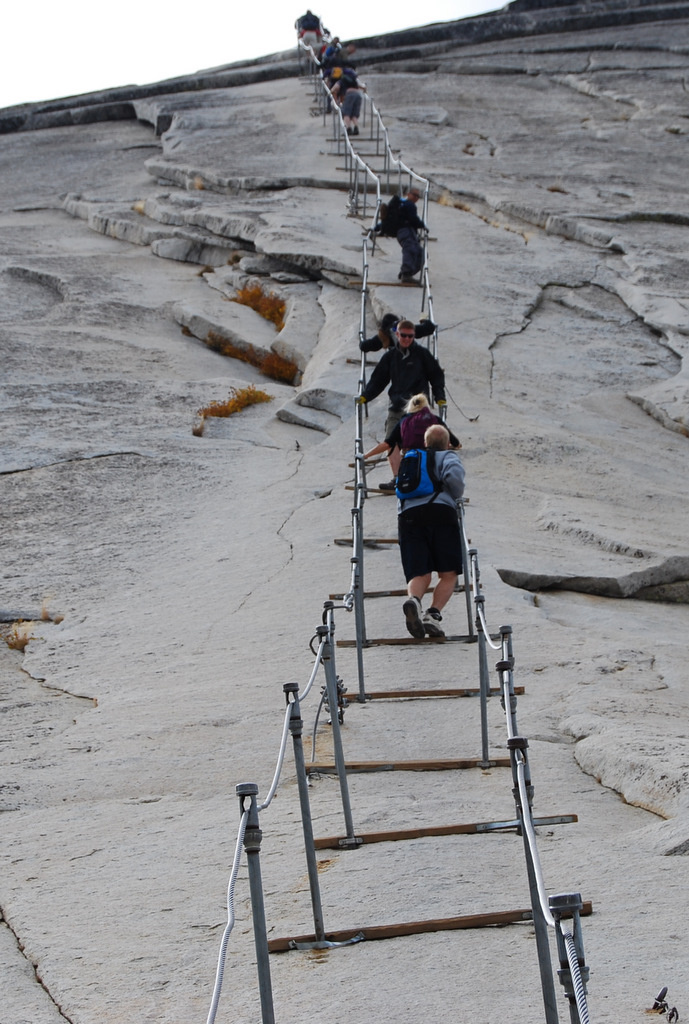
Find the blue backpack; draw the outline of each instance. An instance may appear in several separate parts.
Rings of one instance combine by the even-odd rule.
[[[405,453],[401,461],[396,480],[396,494],[399,500],[405,500],[423,497],[430,495],[436,496],[442,489],[442,484],[437,477],[435,467],[435,452],[421,449],[411,449]]]

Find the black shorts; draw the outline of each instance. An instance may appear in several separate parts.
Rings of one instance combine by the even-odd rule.
[[[403,511],[398,517],[398,536],[403,569],[406,581],[418,576],[424,576],[434,571],[462,573],[461,539],[457,511],[445,504],[428,503]]]

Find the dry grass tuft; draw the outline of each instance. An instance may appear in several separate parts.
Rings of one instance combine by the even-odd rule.
[[[286,307],[285,301],[272,292],[266,294],[260,284],[246,286],[238,290],[236,296],[232,301],[248,306],[258,312],[262,317],[275,325],[278,331],[283,330]]]
[[[45,598],[42,603],[41,610],[40,620],[44,622],[51,622],[58,624],[64,620],[64,616],[59,614],[55,615],[51,614],[48,606],[49,598]]]
[[[193,188],[197,190],[205,190],[205,184],[202,177],[200,175],[196,175],[193,180]]]
[[[241,389],[231,388],[229,396],[225,401],[214,401],[207,406],[198,410],[192,432],[196,436],[202,436],[205,428],[205,418],[209,416],[226,418],[252,405],[273,401],[273,396],[253,385],[249,385]]]
[[[204,342],[210,347],[224,355],[247,363],[259,369],[262,374],[282,383],[292,383],[298,372],[298,367],[292,362],[272,352],[267,354],[260,353],[252,346],[240,347],[217,333],[209,330]]]
[[[184,325],[182,325],[181,330],[182,334],[187,337],[192,337],[193,335],[192,331],[190,330],[188,326]]]
[[[31,635],[31,629],[32,623],[27,623],[21,620],[14,623],[7,633],[3,631],[3,638],[10,649],[23,652],[30,641],[36,638]]]
[[[135,201],[132,206],[132,210],[137,213],[141,215],[145,215],[145,204],[143,200]]]
[[[569,194],[567,190],[559,183],[555,183],[547,186],[547,191],[555,193]]]
[[[269,352],[262,360],[259,367],[260,371],[266,376],[278,382],[292,384],[298,372],[298,367],[292,362],[273,352]]]

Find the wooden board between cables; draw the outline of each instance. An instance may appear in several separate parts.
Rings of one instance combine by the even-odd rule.
[[[369,700],[384,699],[407,699],[445,697],[480,697],[480,688],[473,687],[469,688],[439,688],[429,687],[427,688],[420,688],[380,691],[365,691],[365,701],[358,701],[354,694],[347,694],[350,706],[356,706]],[[488,691],[488,696],[499,696],[502,692],[501,688],[491,687]],[[514,686],[514,696],[525,695],[525,686]]]
[[[397,537],[385,538],[368,537],[363,539],[363,546],[374,546],[380,544],[393,544],[395,545],[399,543]],[[353,543],[351,538],[334,538],[333,542],[335,545],[351,547]]]
[[[364,591],[364,599],[388,597],[407,597],[408,593],[407,589],[400,588],[394,589],[375,591]],[[342,593],[329,594],[329,600],[344,600],[346,595]],[[453,590],[453,594],[460,594],[465,592],[465,586],[461,584]],[[433,593],[435,587],[427,587],[425,594]]]
[[[485,762],[480,758],[472,758],[397,761],[393,760],[385,761],[346,761],[345,766],[346,773],[362,773],[386,771],[431,771],[464,770],[480,767],[486,768],[501,767],[511,767],[510,757],[504,758],[492,758]],[[337,768],[335,764],[312,762],[306,765],[306,774],[337,774]]]
[[[367,639],[363,645],[364,649],[376,646],[397,646],[452,643],[477,643],[477,635],[447,635],[443,637],[427,636],[423,638],[407,637],[377,638]],[[336,648],[352,648],[357,646],[357,640],[336,640]],[[491,639],[500,639],[499,635],[492,635]]]
[[[421,283],[415,281],[405,282],[399,281],[367,281],[367,288],[372,286],[379,287],[422,288]],[[362,289],[363,281],[348,281],[345,286],[347,289]]]
[[[365,833],[360,833],[355,837],[358,845],[375,844],[385,842],[406,841],[420,838],[483,834],[489,832],[511,831],[520,828],[520,822],[516,819],[502,821],[480,822],[439,826],[430,826],[407,829]],[[326,849],[339,849],[352,844],[346,836],[317,838],[313,840],[315,850]],[[578,822],[578,815],[560,815],[554,816],[533,818],[534,827]]]
[[[407,922],[342,930],[328,931],[325,935],[326,942],[347,942],[360,936],[364,940],[369,941],[380,940],[402,936],[449,930],[470,929],[494,926],[502,926],[532,920],[532,909],[523,909],[510,911],[465,915],[457,917],[432,919],[423,921]],[[303,935],[290,938],[278,938],[267,941],[269,952],[283,952],[298,948],[298,945],[308,946],[316,943],[316,935]],[[585,901],[580,911],[581,917],[593,914],[592,901]]]

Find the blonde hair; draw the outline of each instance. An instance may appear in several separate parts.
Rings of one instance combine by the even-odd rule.
[[[422,392],[411,397],[408,401],[405,407],[405,413],[409,414],[417,412],[429,405],[427,396]]]

